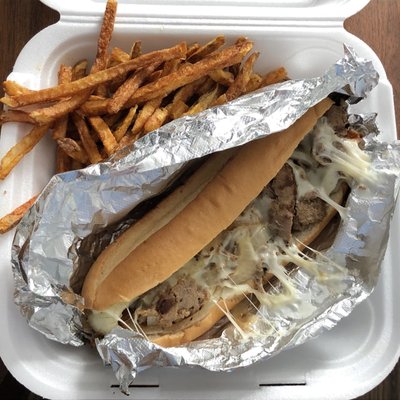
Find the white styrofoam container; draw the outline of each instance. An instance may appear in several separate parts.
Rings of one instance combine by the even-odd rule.
[[[399,245],[399,210],[394,216],[389,246],[378,285],[374,293],[331,331],[299,347],[286,351],[270,360],[229,373],[213,373],[199,369],[150,369],[139,375],[132,388],[133,398],[160,399],[240,398],[245,399],[350,399],[369,391],[383,380],[395,365],[400,353],[400,314],[394,311],[395,305],[400,303]],[[381,77],[380,83],[368,99],[356,107],[356,111],[376,111],[384,140],[390,141],[396,138],[392,88],[377,56],[366,44],[343,29],[343,20],[364,7],[369,0],[190,0],[169,1],[167,6],[163,0],[121,0],[112,44],[128,49],[133,40],[141,39],[146,51],[167,46],[182,40],[203,42],[218,34],[225,34],[229,40],[243,34],[250,37],[261,52],[257,65],[261,73],[284,64],[293,79],[319,75],[343,54],[343,43],[353,46],[360,55],[372,60]],[[32,391],[50,399],[124,399],[111,370],[105,367],[93,349],[64,346],[49,340],[29,327],[13,303],[13,283],[10,262],[10,250],[13,232],[0,236],[0,313],[2,320],[0,335],[0,356],[13,376]],[[58,23],[43,30],[28,43],[19,56],[10,77],[32,88],[45,87],[55,83],[59,63],[71,64],[84,57],[94,59],[97,36],[105,0],[41,0],[46,4],[60,11],[61,17]],[[50,178],[54,163],[54,144],[47,137],[22,161],[6,180],[0,183],[0,215],[4,214],[41,190]],[[2,130],[0,140],[0,157],[26,132],[27,126],[7,123]]]

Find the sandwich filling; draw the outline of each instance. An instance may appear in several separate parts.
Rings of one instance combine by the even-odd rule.
[[[242,213],[229,228],[222,232],[201,251],[168,279],[139,297],[130,304],[119,304],[109,310],[92,313],[89,318],[94,329],[101,333],[106,333],[119,323],[123,326],[129,326],[147,335],[161,335],[179,329],[206,314],[208,309],[216,304],[220,307],[220,301],[252,293],[262,305],[273,304],[273,298],[262,288],[268,277],[274,276],[284,283],[285,266],[290,263],[306,268],[317,269],[312,260],[300,253],[301,241],[307,234],[330,218],[333,210],[338,212],[342,218],[346,218],[346,210],[342,205],[349,183],[353,179],[361,183],[370,176],[368,155],[359,148],[361,135],[337,122],[348,120],[343,118],[344,110],[340,107],[333,107],[329,113],[320,119],[312,132],[308,134],[275,177]]]

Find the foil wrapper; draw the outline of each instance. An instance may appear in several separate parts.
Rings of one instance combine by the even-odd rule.
[[[82,279],[99,253],[140,215],[139,207],[166,188],[189,162],[214,152],[230,148],[287,128],[310,108],[333,92],[345,94],[350,103],[359,101],[373,89],[379,78],[371,62],[360,58],[350,49],[345,46],[345,55],[320,77],[305,80],[289,81],[262,89],[225,105],[174,121],[149,134],[105,162],[80,170],[54,176],[18,227],[12,246],[12,262],[15,285],[15,301],[31,327],[56,341],[77,346],[85,344],[86,334],[82,298],[78,295]],[[211,370],[226,370],[251,364],[319,334],[323,329],[332,327],[370,293],[376,284],[380,265],[386,248],[390,220],[398,190],[400,146],[380,144],[372,134],[377,131],[373,116],[353,116],[353,123],[363,128],[368,136],[365,146],[371,157],[371,164],[379,176],[377,181],[355,185],[349,199],[347,216],[332,246],[326,253],[316,255],[329,279],[325,280],[309,271],[299,268],[288,277],[291,289],[290,301],[280,301],[278,306],[260,308],[254,321],[254,331],[262,334],[250,335],[244,340],[232,326],[226,328],[218,339],[201,340],[182,347],[163,349],[132,331],[116,328],[96,344],[104,363],[111,365],[124,392],[139,371],[152,366],[198,365]],[[285,282],[281,282],[278,294],[285,296]]]

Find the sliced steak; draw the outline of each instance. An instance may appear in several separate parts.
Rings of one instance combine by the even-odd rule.
[[[137,309],[135,313],[138,317],[139,323],[146,324],[151,321],[150,325],[157,325],[161,327],[170,327],[175,323],[189,317],[199,311],[203,305],[208,299],[209,296],[207,291],[199,287],[193,279],[187,276],[183,276],[178,279],[175,285],[166,287],[156,296],[150,306]]]
[[[318,223],[324,218],[327,212],[327,205],[324,201],[317,197],[312,198],[308,198],[298,199],[296,207],[296,211],[293,222],[293,231],[301,231],[309,227],[310,225]]]
[[[281,237],[283,240],[288,241],[291,239],[291,235],[296,202],[296,184],[294,174],[292,168],[286,163],[269,185],[269,192],[271,195],[272,200],[269,215],[269,220],[272,233]]]

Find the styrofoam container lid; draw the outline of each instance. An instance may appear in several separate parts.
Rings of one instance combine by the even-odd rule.
[[[118,6],[118,18],[130,17],[139,18],[159,18],[166,22],[171,18],[196,19],[200,24],[202,19],[213,20],[217,21],[222,19],[225,23],[230,19],[245,23],[250,18],[253,24],[258,20],[301,20],[309,23],[313,20],[342,20],[360,11],[370,0],[190,0],[171,0],[167,1],[161,0],[120,0]],[[67,1],[53,0],[41,0],[45,4],[61,13],[62,18],[79,17],[91,15],[102,16],[104,0],[71,0]]]
[[[371,389],[384,379],[394,366],[399,356],[400,315],[393,310],[400,301],[400,270],[396,264],[400,258],[399,208],[394,217],[389,245],[378,286],[373,294],[333,329],[317,339],[258,364],[228,373],[213,373],[199,369],[150,369],[139,375],[132,389],[134,398],[155,399],[239,398],[244,399],[347,399],[356,397]],[[120,0],[117,20],[112,44],[129,50],[132,40],[141,39],[145,51],[167,46],[182,40],[204,42],[219,34],[224,34],[230,41],[243,34],[252,39],[261,54],[256,67],[261,73],[284,64],[292,78],[304,78],[319,75],[343,54],[343,43],[350,45],[362,56],[372,60],[381,77],[380,83],[369,98],[355,106],[355,111],[377,111],[383,140],[390,141],[396,139],[392,88],[377,56],[366,44],[343,29],[343,20],[363,7],[368,0],[272,0],[268,1],[210,0],[177,0],[166,3],[161,0]],[[7,367],[16,378],[33,392],[50,399],[123,399],[111,369],[105,368],[95,351],[89,347],[75,348],[50,341],[29,327],[13,303],[13,283],[10,260],[10,252],[13,232],[0,236],[0,313],[3,317],[3,328],[0,332],[0,354]],[[60,22],[42,31],[29,42],[20,54],[10,77],[32,88],[47,87],[55,82],[59,63],[71,64],[84,57],[94,59],[100,20],[106,1],[92,0],[42,0],[48,5],[61,12]],[[54,142],[46,137],[15,169],[8,178],[0,183],[0,214],[5,214],[41,190],[54,172]],[[0,140],[0,156],[26,133],[27,127],[19,124],[3,125]]]

